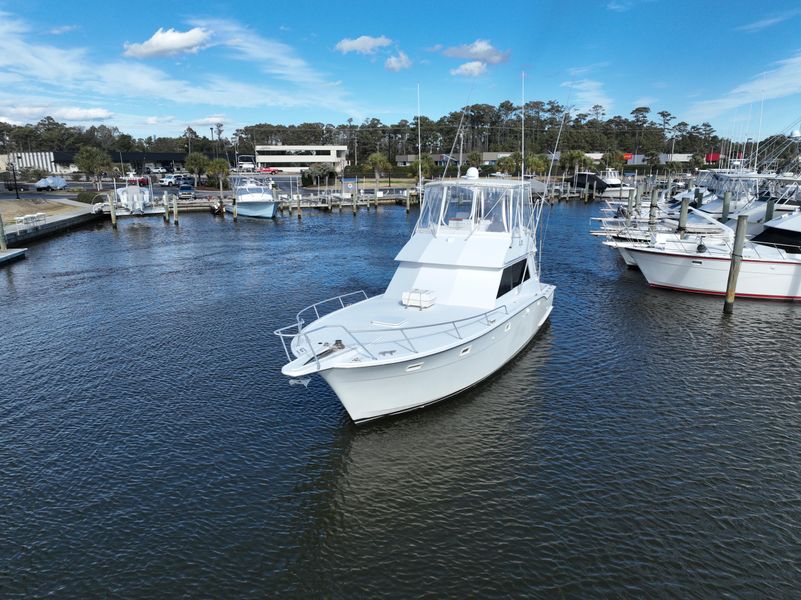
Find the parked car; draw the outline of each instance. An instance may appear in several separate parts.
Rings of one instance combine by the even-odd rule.
[[[145,173],[148,174],[164,174],[168,171],[163,167],[154,166],[150,167],[146,167],[145,169]]]
[[[130,176],[126,178],[126,185],[136,185],[146,187],[149,185],[149,178],[144,176],[140,177],[135,177],[137,176],[131,177]]]
[[[5,182],[5,186],[6,190],[10,191],[14,191],[15,189],[19,191],[24,191],[28,189],[27,185],[19,182],[16,183],[16,187],[14,182],[10,180]]]
[[[159,184],[162,186],[172,186],[177,185],[177,181],[178,177],[172,174],[168,174],[160,179]]]
[[[271,174],[275,174],[283,172],[281,171],[283,170],[273,167],[260,167],[258,170],[259,173]]]
[[[178,195],[177,193],[179,199],[195,199],[195,192],[193,186],[189,184],[181,184],[178,190]]]
[[[67,182],[62,177],[56,176],[50,176],[39,180],[35,184],[36,191],[43,191],[62,190],[67,187]]]

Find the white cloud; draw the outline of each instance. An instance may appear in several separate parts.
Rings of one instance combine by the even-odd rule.
[[[642,96],[634,100],[633,105],[634,108],[641,107],[650,107],[658,102],[658,98],[651,96]]]
[[[800,10],[793,10],[781,14],[775,15],[758,20],[735,28],[735,31],[742,31],[748,33],[752,33],[757,32],[787,20],[799,14]]]
[[[112,112],[104,108],[66,107],[55,107],[49,103],[40,103],[35,100],[31,101],[24,100],[24,104],[9,104],[0,98],[0,110],[10,119],[16,122],[37,121],[49,115],[57,121],[80,122],[103,121],[114,117]]]
[[[48,113],[55,119],[62,119],[68,121],[101,121],[111,118],[113,115],[109,110],[101,108],[64,107],[52,110]]]
[[[404,52],[399,51],[397,55],[390,56],[385,63],[385,68],[391,71],[398,71],[412,67],[412,62]]]
[[[603,61],[588,65],[576,67],[569,68],[568,73],[572,76],[576,76],[585,75],[595,70],[607,67],[610,65],[610,61]]]
[[[755,76],[749,81],[735,87],[720,98],[697,102],[690,107],[688,117],[695,120],[708,120],[729,110],[752,103],[789,96],[801,93],[801,52],[789,58],[777,62],[777,68],[769,70]]]
[[[480,61],[473,61],[461,64],[458,68],[450,70],[450,74],[454,76],[473,77],[478,77],[486,72],[486,64]]]
[[[594,80],[585,79],[571,82],[563,82],[560,86],[572,88],[572,101],[579,111],[586,111],[596,104],[604,107],[608,113],[613,108],[613,100],[608,96],[603,88],[603,83]]]
[[[64,26],[59,26],[51,28],[48,33],[52,35],[60,35],[77,29],[78,27],[75,25],[62,25]]]
[[[229,120],[226,116],[219,114],[213,115],[196,119],[190,121],[190,125],[197,126],[212,126],[218,123],[226,124]]]
[[[638,6],[638,5],[651,3],[657,0],[610,0],[606,6],[607,9],[615,12],[626,12]]]
[[[112,118],[115,125],[128,124],[134,134],[154,131],[145,121],[154,103],[170,106],[206,106],[217,112],[229,108],[252,109],[320,108],[320,89],[325,89],[326,107],[361,119],[366,112],[349,99],[349,93],[339,82],[330,80],[296,55],[292,47],[257,35],[236,22],[217,20],[211,28],[200,22],[189,25],[213,31],[215,46],[232,54],[231,58],[249,63],[249,77],[241,81],[210,71],[203,72],[199,83],[192,82],[193,71],[183,71],[177,76],[164,70],[132,59],[106,60],[92,58],[84,47],[62,48],[42,43],[39,30],[13,15],[0,10],[0,114],[15,122],[30,122],[52,113],[60,107],[73,107],[95,112],[65,114],[83,119]],[[108,106],[110,117],[96,111],[97,104]],[[20,115],[23,108],[29,109],[28,114]],[[272,77],[258,77],[259,72]]]
[[[448,48],[442,51],[443,55],[451,57],[473,59],[488,64],[497,64],[508,61],[509,52],[502,52],[492,46],[489,40],[478,39],[471,44],[462,45]]]
[[[167,30],[160,28],[149,39],[142,43],[124,44],[125,50],[124,54],[131,57],[144,58],[169,55],[187,52],[196,53],[207,43],[211,36],[211,32],[201,27],[196,27],[185,32],[177,31],[171,28]]]
[[[338,42],[335,47],[337,50],[344,54],[352,52],[356,52],[362,54],[371,54],[381,47],[389,46],[392,42],[392,40],[382,35],[378,37],[374,37],[363,35],[354,39],[345,38]]]
[[[175,116],[148,116],[145,120],[146,125],[156,125],[168,123],[171,123],[175,121]]]

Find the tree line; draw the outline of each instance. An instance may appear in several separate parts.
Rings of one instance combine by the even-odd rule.
[[[540,172],[547,154],[555,149],[558,137],[560,151],[572,157],[561,166],[583,167],[582,152],[605,152],[603,163],[614,166],[622,165],[624,152],[643,154],[649,164],[656,164],[660,153],[694,154],[695,167],[702,163],[704,155],[733,147],[731,140],[719,137],[710,123],[690,124],[663,110],[655,113],[647,106],[636,107],[628,116],[616,115],[607,118],[604,106],[596,105],[583,113],[553,100],[527,102],[524,107],[506,100],[497,104],[473,104],[434,120],[425,116],[419,117],[423,171],[432,171],[431,155],[465,153],[469,163],[480,164],[480,152],[517,152],[500,166],[505,170],[520,169],[524,161],[520,155],[521,139],[525,137],[526,171]],[[379,153],[393,166],[398,155],[418,154],[418,117],[387,124],[376,118],[366,118],[360,124],[351,119],[339,124],[309,122],[293,125],[258,123],[227,132],[223,123],[212,124],[207,135],[187,126],[179,137],[155,136],[135,138],[113,126],[70,126],[46,116],[36,124],[16,125],[0,122],[0,143],[3,153],[26,151],[77,151],[84,147],[93,147],[112,155],[120,151],[204,153],[233,160],[235,154],[253,154],[256,145],[306,145],[329,144],[346,146],[348,162],[359,171],[374,171]]]

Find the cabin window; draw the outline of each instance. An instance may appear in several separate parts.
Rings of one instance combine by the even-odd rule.
[[[417,229],[420,230],[428,229],[439,222],[443,199],[443,188],[440,186],[432,186],[426,188],[420,215],[418,222]]]
[[[527,260],[523,259],[505,268],[503,271],[496,298],[499,298],[520,285],[530,278],[529,270],[526,266]]]
[[[473,210],[473,201],[474,191],[470,188],[458,186],[449,186],[445,188],[445,196],[441,224],[445,226],[454,227],[462,227],[469,228],[471,224]]]
[[[482,224],[481,230],[495,232],[504,232],[508,230],[509,208],[511,188],[487,188],[482,190],[482,210],[481,214]]]

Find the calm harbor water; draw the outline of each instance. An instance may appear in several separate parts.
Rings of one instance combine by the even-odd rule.
[[[26,259],[0,272],[0,597],[264,597],[270,595],[345,597],[527,596],[532,597],[796,597],[801,587],[801,390],[799,386],[801,305],[737,301],[734,318],[722,318],[722,300],[649,289],[638,272],[625,270],[617,255],[586,234],[595,206],[558,205],[550,213],[542,278],[557,285],[555,310],[535,342],[500,373],[468,393],[430,409],[356,428],[325,383],[316,377],[307,388],[288,385],[280,374],[284,353],[272,332],[310,302],[358,289],[379,293],[394,271],[393,257],[408,236],[414,217],[395,207],[356,216],[307,212],[302,219],[224,221],[206,214],[182,215],[178,229],[156,218],[83,229],[33,245]]]

